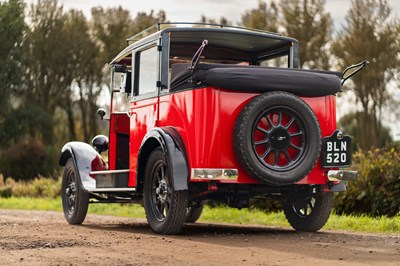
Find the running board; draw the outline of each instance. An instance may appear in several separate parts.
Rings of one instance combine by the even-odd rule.
[[[87,191],[91,192],[116,192],[131,191],[135,191],[136,189],[132,187],[128,187],[129,173],[129,169],[123,170],[116,170],[94,171],[90,172],[90,174],[96,181],[96,187]]]
[[[136,190],[136,188],[131,187],[127,187],[125,188],[97,188],[86,190],[89,192],[96,193],[100,193],[117,192],[135,192]]]

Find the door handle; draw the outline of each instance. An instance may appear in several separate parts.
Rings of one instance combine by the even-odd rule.
[[[130,117],[134,117],[133,116],[137,115],[137,113],[131,110],[126,114]]]

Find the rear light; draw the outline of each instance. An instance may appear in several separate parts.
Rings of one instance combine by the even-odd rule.
[[[191,179],[203,179],[216,180],[237,180],[238,174],[238,170],[236,169],[225,169],[205,168],[193,168],[191,174]]]

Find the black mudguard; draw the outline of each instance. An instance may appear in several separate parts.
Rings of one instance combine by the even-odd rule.
[[[67,142],[61,150],[61,154],[59,162],[59,165],[64,166],[69,158],[72,158],[78,177],[78,181],[81,185],[87,192],[96,188],[96,180],[90,176],[90,172],[93,171],[107,170],[107,165],[104,161],[101,156],[93,147],[86,143],[82,142]]]
[[[148,156],[149,156],[156,147],[161,147],[167,159],[168,165],[173,182],[173,187],[175,191],[186,190],[188,189],[189,172],[189,168],[186,153],[183,142],[178,132],[173,127],[167,127],[163,128],[155,128],[147,133],[142,142],[138,157],[137,175],[138,183],[144,180],[144,174]]]

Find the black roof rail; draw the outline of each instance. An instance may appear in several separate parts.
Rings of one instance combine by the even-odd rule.
[[[282,36],[281,34],[273,32],[262,30],[237,26],[233,26],[221,24],[212,23],[190,22],[158,22],[150,27],[132,36],[126,40],[128,46],[133,43],[155,32],[165,28],[183,25],[190,25],[199,27],[200,26],[207,26],[221,28],[234,29],[250,31],[263,33],[274,34],[272,35]]]

